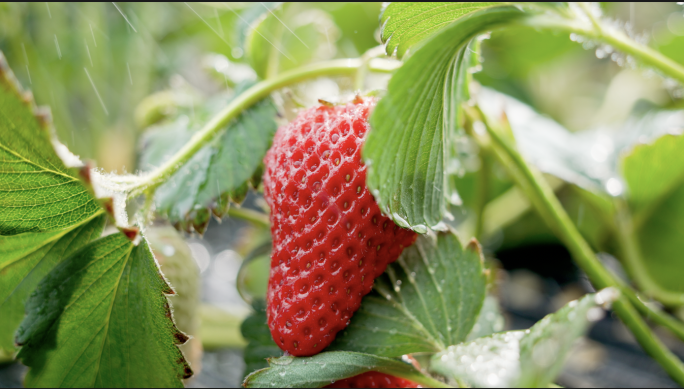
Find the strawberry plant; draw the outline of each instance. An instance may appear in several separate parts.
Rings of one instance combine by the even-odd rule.
[[[684,81],[683,51],[669,48],[673,40],[651,46],[633,32],[634,26],[609,17],[594,3],[389,3],[380,10],[356,4],[350,11],[293,3],[186,5],[178,20],[194,20],[175,32],[132,12],[148,4],[114,9],[129,37],[159,35],[168,41],[201,28],[228,54],[211,57],[209,93],[171,76],[171,88],[143,98],[137,89],[128,92],[138,109],[116,108],[122,124],[141,127],[136,173],[113,173],[73,154],[91,155],[81,139],[64,139],[71,123],[42,106],[70,109],[62,92],[51,102],[39,88],[48,72],[31,75],[32,63],[43,54],[18,41],[0,39],[0,75],[0,359],[16,360],[28,367],[25,386],[180,387],[200,366],[190,347],[181,348],[196,331],[196,321],[173,316],[196,315],[196,271],[172,262],[177,248],[162,245],[158,225],[166,222],[187,235],[211,233],[211,218],[244,220],[255,227],[243,244],[250,249],[236,275],[236,289],[253,310],[241,323],[246,387],[545,387],[554,384],[574,343],[611,309],[642,347],[677,384],[684,385],[684,364],[653,331],[655,326],[684,341],[681,232],[684,228],[684,147],[681,85]],[[520,73],[566,45],[592,50],[592,54],[660,81],[670,97],[592,129],[585,120],[554,116],[553,96],[531,98],[520,85]],[[564,304],[527,329],[503,331],[497,298],[500,279],[493,241],[508,228],[509,241],[537,239],[536,227],[564,246],[594,291]],[[85,76],[88,99],[75,81],[72,92],[82,106],[98,112],[92,123],[107,123],[113,103],[98,92],[91,47],[124,44],[89,23]],[[0,31],[31,30],[32,25],[14,26],[24,12],[20,5],[0,5]],[[554,43],[532,55],[509,54],[521,34],[533,34],[540,47],[550,38]],[[672,36],[684,31],[674,12],[667,22]],[[60,61],[74,45],[61,46],[56,33],[53,42]],[[122,129],[100,153],[117,153],[115,139],[127,137]],[[252,287],[244,280],[260,276],[267,280],[265,287]],[[268,271],[255,265],[264,256],[271,258]],[[616,75],[615,94],[629,94]],[[265,206],[240,207],[247,197]],[[601,116],[620,110],[605,102]],[[618,270],[603,258],[608,255],[622,263]],[[54,65],[69,79],[71,70],[61,63]],[[514,43],[497,51],[496,42]],[[380,45],[372,47],[376,28]],[[131,87],[134,75],[125,63]]]

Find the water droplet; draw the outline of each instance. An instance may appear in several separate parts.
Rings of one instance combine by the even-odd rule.
[[[623,192],[624,188],[622,183],[618,178],[612,177],[606,181],[605,186],[606,190],[611,196],[615,197],[620,196]]]
[[[408,228],[410,227],[409,223],[402,217],[398,214],[396,213],[392,213],[392,218],[395,223],[401,227]],[[373,193],[375,197],[379,197],[379,192],[376,196],[375,191]]]
[[[169,257],[174,255],[175,253],[175,249],[173,246],[169,245],[165,245],[162,250],[162,252],[164,255]]]
[[[418,233],[423,234],[427,233],[428,229],[427,226],[421,224],[413,226],[413,230]]]
[[[587,311],[586,316],[586,317],[589,322],[595,322],[600,320],[604,317],[605,313],[603,309],[598,307],[593,307]]]

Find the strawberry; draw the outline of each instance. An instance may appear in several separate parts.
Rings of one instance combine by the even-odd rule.
[[[374,279],[384,272],[388,264],[394,262],[405,248],[413,243],[417,236],[413,231],[400,228],[383,215],[366,185],[366,168],[361,158],[361,148],[370,128],[367,119],[374,100],[358,98],[354,102],[343,106],[324,105],[302,111],[292,123],[279,129],[265,158],[264,193],[271,210],[271,227],[273,247],[267,297],[268,324],[273,338],[280,348],[296,356],[309,356],[319,353],[333,341],[337,333],[346,327],[353,314],[360,306],[363,296],[370,292]]]
[[[414,382],[382,373],[371,371],[356,376],[341,380],[329,385],[325,386],[325,388],[422,388],[422,386]]]

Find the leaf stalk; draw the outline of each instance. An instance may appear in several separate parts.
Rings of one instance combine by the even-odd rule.
[[[269,218],[266,214],[245,208],[235,207],[231,206],[227,213],[229,217],[240,219],[251,222],[253,224],[259,227],[267,229],[270,228]]]
[[[469,108],[468,112],[471,120],[483,120],[490,139],[492,150],[509,172],[518,186],[525,191],[534,206],[547,224],[571,252],[577,263],[588,276],[597,289],[601,289],[612,286],[619,288],[622,292],[621,297],[613,303],[613,308],[647,353],[655,359],[676,382],[684,386],[684,365],[653,333],[632,304],[639,306],[644,305],[632,291],[615,278],[601,263],[575,226],[551,188],[543,179],[540,173],[528,164],[509,139],[505,137],[507,121],[502,125],[489,119],[478,109]],[[661,324],[668,323],[668,320],[661,320]],[[655,312],[644,306],[649,313]],[[476,134],[476,139],[483,137]]]
[[[577,18],[571,19],[556,17],[551,17],[547,15],[528,18],[522,20],[522,24],[538,29],[548,30],[554,32],[575,33],[607,44],[631,56],[645,64],[659,71],[665,76],[670,77],[684,85],[684,66],[654,49],[636,41],[619,29],[595,18],[589,10],[584,10],[591,23],[584,22]]]
[[[209,142],[228,125],[230,121],[238,117],[242,112],[266,97],[276,90],[309,79],[323,76],[346,75],[353,75],[362,65],[363,61],[357,58],[332,60],[301,67],[279,74],[271,79],[263,80],[244,92],[227,105],[224,109],[217,114],[199,131],[193,136],[187,144],[162,165],[145,175],[134,179],[129,178],[121,181],[129,183],[129,197],[133,197],[144,193],[153,193],[155,189],[181,168],[196,153]],[[374,68],[372,61],[369,65],[369,70],[383,72],[389,71],[382,67]]]

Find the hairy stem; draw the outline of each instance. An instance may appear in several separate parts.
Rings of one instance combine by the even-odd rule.
[[[595,18],[586,7],[582,7],[589,18],[589,22],[577,19],[569,19],[558,17],[540,16],[523,19],[524,24],[534,28],[547,30],[555,32],[575,33],[609,45],[618,50],[659,71],[665,76],[670,77],[684,84],[684,66],[655,50],[632,39],[622,31]]]
[[[362,65],[362,59],[339,59],[314,64],[297,68],[277,75],[270,79],[265,80],[258,83],[241,94],[216,115],[199,131],[191,138],[189,142],[172,157],[161,166],[144,176],[126,178],[121,181],[129,184],[130,198],[145,192],[152,192],[183,166],[197,152],[216,136],[232,120],[236,118],[245,110],[270,95],[273,91],[305,80],[323,76],[344,75],[353,75]],[[372,61],[369,65],[369,70],[383,72],[392,70],[384,67],[374,67]]]
[[[550,187],[543,179],[540,173],[531,167],[518,152],[512,142],[501,133],[507,132],[497,124],[485,117],[481,112],[476,112],[474,120],[485,120],[487,132],[491,139],[492,150],[511,174],[514,180],[526,193],[536,209],[550,228],[566,246],[579,266],[588,276],[597,289],[613,286],[623,290],[623,294],[613,305],[614,310],[633,334],[644,350],[656,360],[676,382],[684,386],[684,365],[653,333],[632,304],[637,303],[643,304],[637,298],[634,302],[629,292],[601,263],[591,248],[574,225]]]

